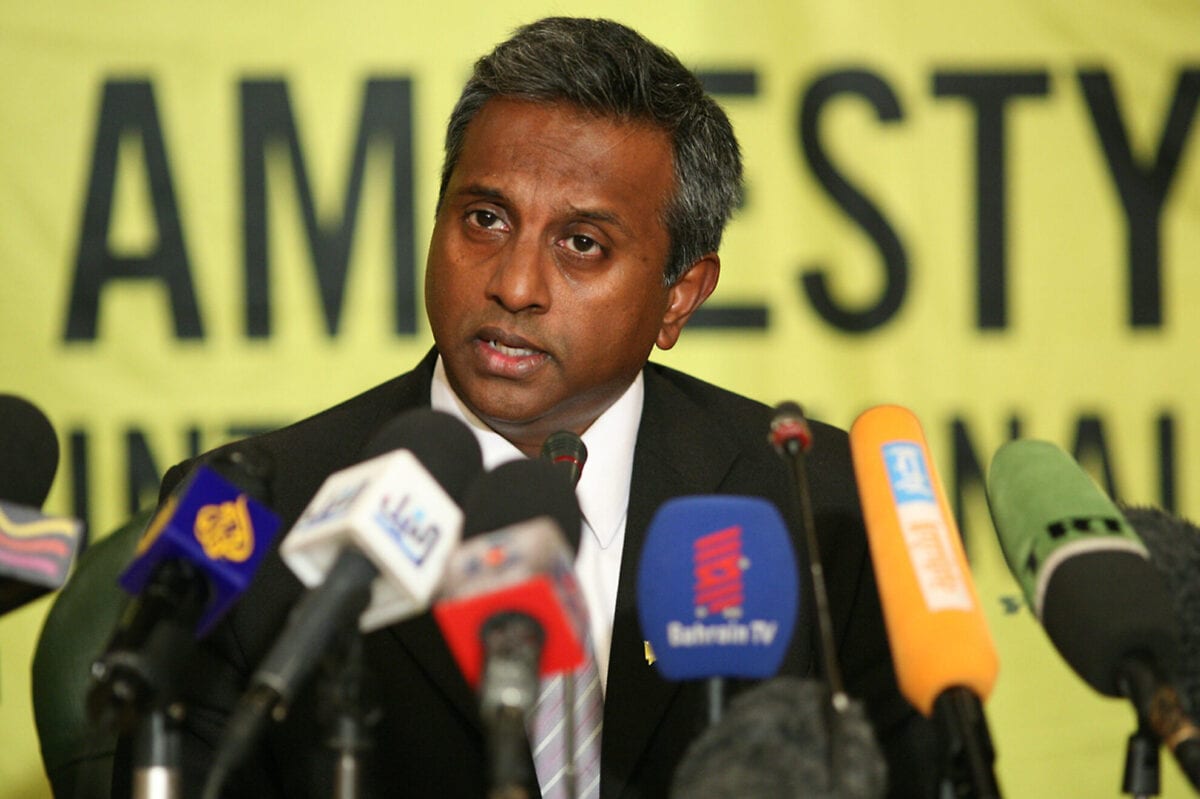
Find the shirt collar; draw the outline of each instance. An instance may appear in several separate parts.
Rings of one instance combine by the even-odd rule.
[[[576,491],[583,517],[602,549],[608,548],[625,523],[631,479],[633,456],[644,400],[644,378],[640,371],[625,392],[593,422],[581,437],[587,449],[588,455]],[[457,395],[448,382],[443,362],[439,355],[436,363],[431,388],[431,405],[433,409],[451,414],[465,423],[479,441],[485,469],[490,470],[501,464],[524,456],[522,452],[480,420]]]

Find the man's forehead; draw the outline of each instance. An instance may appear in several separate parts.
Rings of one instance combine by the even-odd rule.
[[[501,199],[517,189],[517,183],[526,179],[545,188],[553,186],[572,188],[563,200],[587,215],[611,213],[603,199],[619,196],[640,196],[659,187],[669,191],[673,185],[674,169],[670,139],[665,131],[647,124],[588,113],[566,102],[544,103],[496,98],[487,103],[468,125],[462,149],[450,177],[449,192]]]
[[[568,121],[582,131],[591,128],[621,131],[625,135],[639,135],[662,139],[673,153],[674,141],[670,131],[648,118],[587,108],[567,99],[533,99],[504,95],[496,95],[485,101],[467,124],[466,133],[469,141],[471,129],[478,129],[483,122],[500,115],[512,122],[552,117]]]

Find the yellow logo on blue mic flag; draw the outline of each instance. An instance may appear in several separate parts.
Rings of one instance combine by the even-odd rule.
[[[200,508],[195,518],[194,533],[206,556],[214,560],[226,560],[238,563],[246,561],[254,552],[254,531],[245,494],[239,494],[235,500],[206,505]]]

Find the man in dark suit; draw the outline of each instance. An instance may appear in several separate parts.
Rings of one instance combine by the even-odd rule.
[[[728,119],[677,59],[623,26],[604,21],[550,18],[525,27],[478,62],[449,121],[445,161],[426,272],[426,307],[437,347],[415,370],[309,419],[254,440],[277,462],[272,501],[288,529],[326,476],[355,462],[373,432],[399,412],[430,405],[455,413],[473,428],[489,462],[538,453],[547,435],[563,428],[583,435],[595,462],[611,464],[580,483],[585,524],[580,566],[605,682],[601,796],[608,798],[665,796],[677,761],[704,722],[705,697],[701,686],[667,684],[647,661],[635,611],[635,575],[647,525],[656,507],[672,496],[706,493],[755,494],[775,501],[798,536],[797,501],[786,470],[767,444],[769,408],[646,360],[655,346],[667,350],[718,283],[720,236],[741,191],[741,156]],[[476,704],[428,613],[366,636],[365,653],[382,715],[369,756],[369,790],[383,796],[476,797],[484,796],[484,736]],[[848,692],[864,702],[887,753],[895,796],[920,795],[927,728],[896,691],[844,433],[817,423],[810,463],[815,517],[823,551],[838,650]],[[301,592],[299,583],[273,554],[238,607],[206,643],[188,686],[188,783],[197,785],[228,713]],[[310,686],[230,785],[234,795],[329,796],[318,691]],[[811,601],[802,601],[801,619],[783,669],[802,676],[819,672]],[[164,494],[187,472],[184,463],[166,475]]]

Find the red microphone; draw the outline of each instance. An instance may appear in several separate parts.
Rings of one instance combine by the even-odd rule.
[[[488,731],[490,782],[494,792],[529,791],[536,783],[527,746],[526,730],[539,690],[539,677],[570,671],[584,663],[588,624],[586,606],[573,570],[574,554],[564,533],[580,531],[580,512],[568,470],[548,459],[529,459],[504,464],[477,480],[464,504],[464,540],[448,563],[433,615],[467,683],[480,692],[480,715]]]

